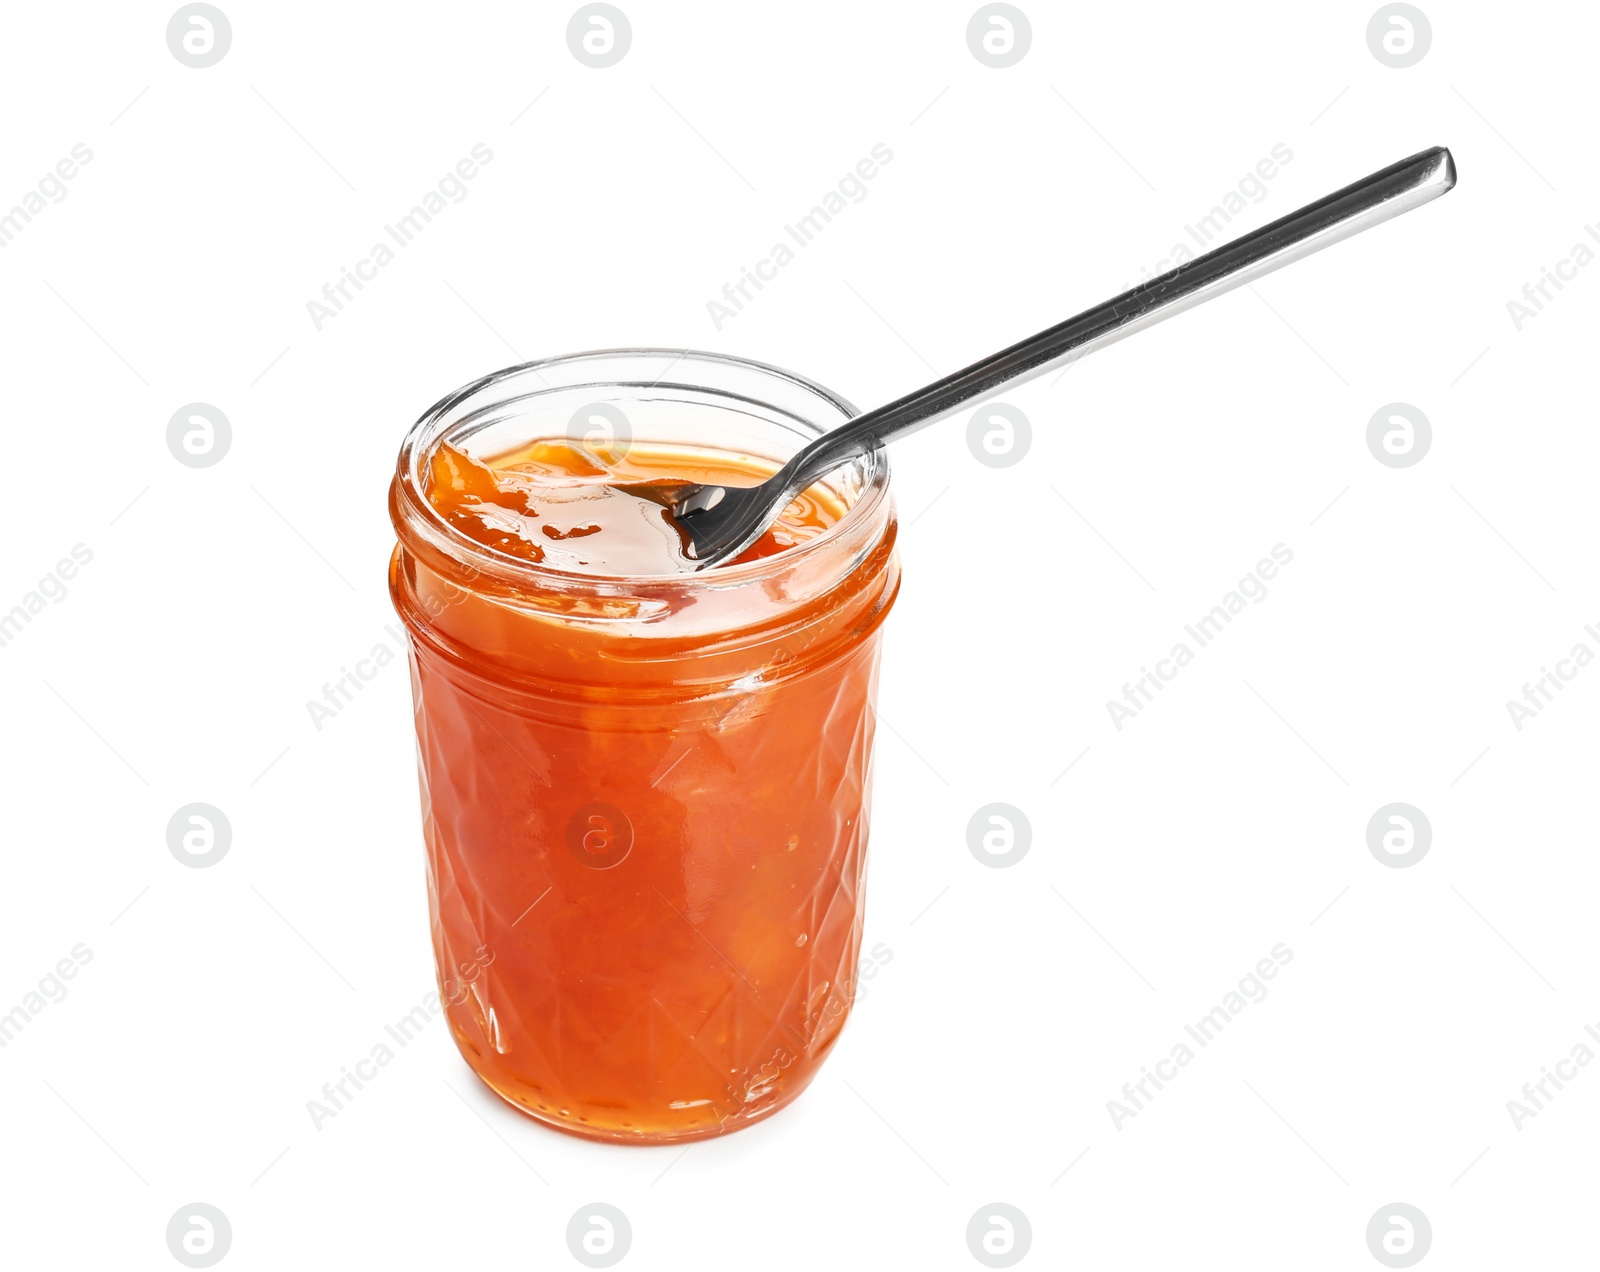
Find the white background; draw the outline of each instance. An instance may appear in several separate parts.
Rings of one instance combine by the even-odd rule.
[[[974,3],[625,3],[633,44],[620,64],[596,71],[568,52],[566,6],[225,4],[233,46],[215,67],[186,68],[166,48],[164,5],[13,6],[0,55],[0,207],[11,206],[80,141],[94,159],[0,254],[7,432],[0,611],[20,602],[77,542],[94,558],[0,653],[7,852],[0,937],[0,1013],[13,1008],[79,942],[93,959],[0,1053],[0,1210],[14,1267],[168,1268],[167,1219],[196,1200],[220,1207],[234,1230],[226,1267],[569,1266],[567,1219],[594,1200],[620,1206],[634,1229],[626,1268],[977,1267],[964,1234],[979,1207],[1004,1200],[1030,1217],[1029,1267],[1377,1268],[1364,1234],[1375,1210],[1405,1201],[1432,1221],[1431,1267],[1580,1266],[1591,1260],[1599,1065],[1517,1128],[1506,1106],[1600,1022],[1594,922],[1596,668],[1518,731],[1504,706],[1597,624],[1592,366],[1600,268],[1587,268],[1518,332],[1505,306],[1600,221],[1593,153],[1592,8],[1428,3],[1433,45],[1409,70],[1385,67],[1366,45],[1372,3],[1092,6],[1028,3],[1032,48],[1012,69],[981,66],[964,37]],[[1462,179],[1448,198],[1005,397],[1032,421],[1032,449],[1005,470],[979,464],[956,417],[894,449],[906,582],[885,641],[866,941],[891,950],[814,1087],[769,1123],[685,1150],[599,1147],[541,1129],[480,1087],[438,1023],[319,1131],[305,1106],[432,988],[407,674],[396,662],[319,733],[304,704],[388,634],[386,485],[404,428],[467,379],[522,359],[628,343],[724,350],[793,367],[867,406],[893,397],[1131,284],[1280,142],[1294,157],[1229,229],[1246,231],[1416,149],[1450,144]],[[305,306],[480,141],[495,158],[393,264],[318,332]],[[705,306],[880,141],[894,159],[794,263],[719,331]],[[1120,732],[1105,706],[1279,542],[1293,564]],[[1295,953],[1270,988],[1136,1117],[1116,1127],[1106,1107],[1280,941]],[[167,819],[193,800],[221,807],[234,832],[224,861],[192,870],[167,851]],[[1388,869],[1367,850],[1367,820],[1393,800],[1424,810],[1434,841],[1419,865]],[[197,400],[226,413],[234,438],[222,463],[192,470],[167,452],[167,419]],[[1432,449],[1409,469],[1380,465],[1364,440],[1372,413],[1401,400],[1432,421]],[[995,800],[1027,814],[1033,845],[1018,865],[994,870],[967,851],[967,819]]]

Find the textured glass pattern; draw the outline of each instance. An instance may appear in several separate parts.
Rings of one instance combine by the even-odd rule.
[[[878,632],[876,628],[840,658],[769,683],[758,677],[712,704],[512,705],[423,644],[412,653],[433,936],[451,1027],[464,1056],[490,1087],[537,1118],[583,1134],[658,1141],[720,1133],[771,1113],[803,1090],[837,1037],[851,1005],[861,928]]]

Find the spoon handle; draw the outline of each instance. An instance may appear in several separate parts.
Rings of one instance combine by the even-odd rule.
[[[1453,188],[1456,178],[1452,156],[1446,148],[1434,147],[1383,169],[1256,230],[906,396],[861,415],[816,439],[789,462],[793,488],[800,489],[838,465],[1011,385],[1020,384],[1361,231],[1425,204]]]

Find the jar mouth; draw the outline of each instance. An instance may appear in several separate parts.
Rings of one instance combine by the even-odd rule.
[[[798,447],[859,414],[850,402],[808,378],[767,363],[709,351],[642,347],[595,350],[540,359],[498,370],[457,389],[426,410],[408,430],[399,453],[390,505],[398,534],[415,533],[440,552],[517,591],[566,592],[663,596],[749,582],[835,550],[841,542],[857,539],[888,497],[889,461],[882,448],[835,469],[849,472],[857,490],[842,516],[818,534],[783,551],[745,563],[674,574],[616,574],[565,570],[501,553],[464,534],[439,513],[426,494],[425,476],[433,451],[454,432],[461,439],[509,417],[494,412],[574,389],[594,390],[603,403],[609,395],[686,393],[702,395],[756,413],[794,432]],[[696,439],[684,436],[676,441],[692,447]]]

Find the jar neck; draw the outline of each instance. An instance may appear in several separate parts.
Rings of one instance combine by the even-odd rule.
[[[811,677],[875,647],[875,634],[897,598],[900,575],[895,550],[897,524],[890,510],[878,537],[828,589],[812,593],[746,593],[737,609],[722,597],[724,622],[710,623],[691,606],[644,615],[629,612],[630,599],[613,597],[602,602],[519,598],[480,591],[470,579],[448,566],[441,572],[402,542],[392,555],[390,594],[411,638],[416,656],[472,694],[535,712],[551,702],[669,706],[683,710],[686,720],[727,710],[727,700]],[[613,607],[608,615],[595,612],[598,604]]]
[[[800,605],[836,587],[882,536],[893,516],[888,493],[888,460],[881,450],[846,463],[817,485],[841,511],[834,523],[815,537],[772,556],[697,574],[633,577],[570,573],[500,553],[464,535],[431,505],[426,488],[431,458],[444,443],[493,455],[541,438],[571,440],[572,422],[599,409],[620,417],[633,442],[758,456],[778,467],[806,444],[856,415],[852,405],[814,383],[780,369],[722,355],[680,350],[612,350],[535,362],[485,376],[441,400],[418,420],[404,439],[390,493],[390,515],[402,548],[442,577],[457,576],[472,590],[575,621],[653,623],[672,617],[677,630],[707,634],[736,625],[749,597],[782,597]]]

